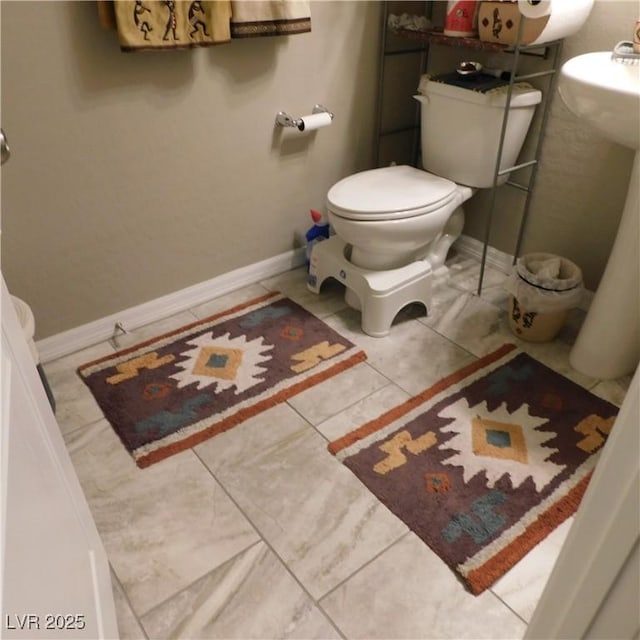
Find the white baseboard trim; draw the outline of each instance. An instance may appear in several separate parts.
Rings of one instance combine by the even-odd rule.
[[[119,323],[128,331],[183,311],[240,288],[274,276],[305,264],[305,248],[298,249],[258,262],[150,301],[38,341],[36,345],[41,363],[46,363],[79,350],[109,339],[113,337],[115,325]]]
[[[493,247],[489,246],[487,251],[486,264],[506,274],[510,273],[513,267],[513,255],[501,251]],[[471,257],[480,261],[482,257],[483,247],[483,243],[476,239],[462,234],[453,245],[458,252],[464,255]],[[585,288],[583,296],[578,308],[584,311],[588,311],[594,296],[594,292]]]
[[[46,363],[113,337],[115,325],[119,323],[128,331],[183,311],[240,288],[274,276],[302,265],[305,261],[305,248],[300,248],[241,268],[170,294],[38,341],[36,345],[41,363]],[[513,256],[488,246],[486,264],[504,273],[509,273],[512,268]],[[469,236],[463,235],[455,243],[454,247],[460,253],[480,261],[483,249],[483,243]],[[593,292],[587,291],[579,308],[587,311],[593,297]]]
[[[486,264],[504,273],[510,273],[513,265],[513,255],[511,255],[489,246],[487,250]],[[461,235],[456,241],[453,246],[459,252],[465,255],[481,261],[483,250],[483,243],[476,239],[466,235]]]

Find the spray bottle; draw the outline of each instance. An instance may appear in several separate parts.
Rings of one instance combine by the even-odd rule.
[[[314,244],[318,242],[329,238],[330,230],[329,224],[321,212],[312,209],[309,213],[314,224],[306,233],[305,235],[307,243],[306,250],[307,267],[309,267],[311,254]]]

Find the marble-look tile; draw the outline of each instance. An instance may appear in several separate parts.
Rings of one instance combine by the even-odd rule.
[[[157,337],[186,325],[193,323],[198,319],[189,311],[184,311],[179,313],[132,330],[125,334],[120,333],[111,340],[113,345],[116,350],[122,350],[153,338]]]
[[[573,516],[559,526],[535,547],[517,564],[491,587],[491,591],[496,595],[523,619],[529,622],[535,609],[573,522]]]
[[[550,368],[583,387],[589,389],[596,383],[596,380],[579,372],[571,367],[569,360],[571,345],[557,339],[549,342],[539,343],[520,341],[519,345],[521,349]]]
[[[455,254],[447,260],[446,264],[449,269],[449,279],[451,284],[456,287],[471,292],[477,292],[479,282],[480,270],[480,265],[479,260],[462,254]],[[504,286],[510,274],[486,264],[483,276],[483,287],[482,285],[483,297],[486,294],[488,298],[501,297],[508,294],[504,288]]]
[[[319,602],[346,637],[373,639],[453,639],[508,638],[512,640],[523,636],[526,625],[489,590],[478,596],[468,593],[446,564],[412,532],[402,539]]]
[[[307,275],[306,266],[287,272],[259,283],[271,291],[279,291],[290,298],[313,314],[320,318],[324,318],[347,306],[344,300],[344,286],[332,279],[325,280],[319,295],[309,290],[306,283]]]
[[[145,469],[139,469],[110,426],[103,420],[70,434],[67,446],[111,564],[127,595],[134,611],[139,616],[257,541],[258,536],[250,524],[191,450],[185,451]]]
[[[591,392],[596,395],[619,407],[621,406],[628,391],[631,381],[632,376],[631,375],[613,380],[601,380],[590,389]]]
[[[505,343],[520,343],[518,339],[509,329],[506,312],[470,292],[466,292],[450,300],[447,309],[434,318],[428,317],[422,321],[431,328],[463,348],[477,356],[481,357],[493,351]]]
[[[338,633],[324,614],[304,591],[264,542],[259,542],[215,570],[146,615],[142,621],[150,638],[229,639],[299,638],[341,638]]]
[[[103,342],[48,363],[43,366],[47,379],[56,401],[56,418],[62,434],[66,435],[76,429],[101,419],[103,414],[88,388],[76,372],[78,367],[91,361],[114,353],[113,347],[107,342]]]
[[[126,595],[116,575],[112,570],[111,575],[112,588],[119,635],[119,640],[138,640],[145,637],[145,634],[140,623],[132,610]]]
[[[264,538],[312,596],[317,599],[345,579],[407,531],[406,526],[381,504],[350,471],[335,459],[326,449],[327,443],[320,435],[287,405],[280,405],[196,447],[196,452],[215,475]]]
[[[528,342],[513,334],[509,327],[507,313],[473,294],[468,293],[450,301],[449,308],[434,319],[428,318],[421,321],[449,339],[479,357],[486,355],[506,343],[513,343],[539,361],[586,388],[594,385],[597,381],[573,369],[569,363],[570,344],[559,339],[548,342]]]
[[[442,378],[474,360],[473,356],[440,335],[417,319],[401,322],[393,325],[390,334],[383,338],[374,338],[363,333],[360,327],[360,313],[351,309],[346,309],[324,320],[341,334],[364,349],[367,355],[367,362],[377,370],[411,395],[417,394]]]
[[[199,319],[203,319],[213,315],[227,310],[235,306],[264,295],[268,292],[266,288],[258,284],[253,284],[234,291],[192,308],[189,310]]]
[[[393,383],[389,383],[336,415],[316,425],[316,429],[330,441],[337,439],[402,403],[411,397],[408,393]]]
[[[288,404],[292,407],[309,422],[315,425],[338,413],[356,402],[388,384],[388,379],[366,363],[360,363],[351,368],[324,381],[294,396],[288,400]]]

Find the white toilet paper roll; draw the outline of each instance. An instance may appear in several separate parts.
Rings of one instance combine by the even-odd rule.
[[[518,8],[521,14],[529,18],[540,18],[549,15],[551,11],[551,0],[518,0]]]
[[[330,114],[325,112],[302,116],[301,118],[302,122],[298,128],[301,131],[312,131],[316,129],[330,125],[333,122]]]
[[[528,18],[539,18],[548,16],[548,22],[538,37],[529,44],[541,44],[573,35],[581,28],[589,15],[593,5],[594,0],[518,0],[518,8],[521,14]]]

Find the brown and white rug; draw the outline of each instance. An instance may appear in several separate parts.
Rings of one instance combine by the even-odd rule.
[[[91,391],[104,414],[140,467],[144,467],[204,441],[364,360],[365,354],[323,322],[289,299],[277,293],[272,293],[119,352],[81,366],[77,371]]]
[[[611,429],[618,409],[520,351],[513,345],[507,345],[438,382],[427,390],[330,444],[329,449],[391,510],[455,571],[470,591],[479,595],[577,509],[608,433]]]

